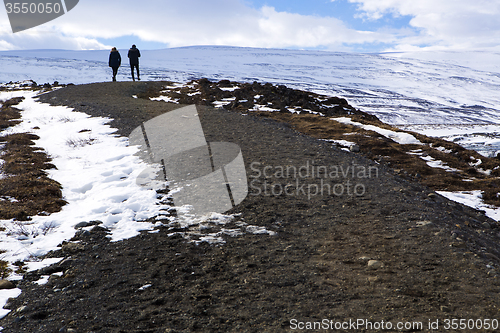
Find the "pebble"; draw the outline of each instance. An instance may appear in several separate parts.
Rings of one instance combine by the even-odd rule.
[[[14,323],[18,323],[24,321],[26,318],[24,315],[23,316],[17,317],[14,319]]]
[[[76,224],[74,227],[74,229],[78,229],[91,226],[95,226],[104,223],[101,221],[96,220],[98,221],[92,221],[88,222],[84,221]]]
[[[441,306],[440,308],[442,312],[450,312],[450,308],[447,306]]]
[[[63,252],[75,253],[84,250],[84,245],[77,243],[64,243],[61,248]]]
[[[16,313],[22,313],[26,311],[27,310],[27,306],[23,306],[19,307],[17,310],[16,308]]]
[[[67,258],[63,260],[57,265],[64,268],[67,268],[73,266],[75,264],[76,260],[71,258]]]
[[[491,226],[488,222],[484,222],[483,224],[482,222],[482,227],[485,229],[490,229],[491,227]]]
[[[48,280],[48,283],[51,284],[55,282],[56,280],[60,279],[60,276],[58,275],[53,274],[52,276],[51,274]]]
[[[428,221],[417,221],[416,223],[417,227],[427,226],[428,225],[432,225],[432,222]]]
[[[383,267],[383,263],[381,261],[375,260],[369,260],[367,266],[369,267],[367,268],[373,269],[375,270]]]
[[[355,145],[351,145],[349,148],[350,151],[355,153],[360,152],[360,147],[358,145],[354,144]]]
[[[466,248],[466,243],[464,242],[460,242],[460,241],[458,242],[453,242],[449,245],[452,247],[459,248]]]
[[[39,274],[42,275],[51,275],[55,273],[61,272],[63,269],[62,267],[56,264],[54,265],[48,266],[43,268],[39,270]]]

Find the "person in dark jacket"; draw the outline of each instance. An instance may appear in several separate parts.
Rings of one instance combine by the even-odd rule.
[[[132,45],[128,52],[128,55],[130,63],[132,76],[133,81],[135,81],[134,72],[134,66],[137,70],[137,77],[140,82],[139,65],[139,61],[140,53],[139,49],[136,48],[136,45]]]
[[[121,64],[121,57],[119,51],[115,48],[117,47],[113,47],[110,53],[109,60],[109,67],[111,67],[113,71],[113,81],[116,81],[116,76],[119,68]]]

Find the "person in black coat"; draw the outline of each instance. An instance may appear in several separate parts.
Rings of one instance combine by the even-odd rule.
[[[117,47],[113,47],[110,53],[109,60],[109,67],[111,67],[113,71],[113,81],[116,81],[116,76],[119,68],[121,64],[121,57],[119,51],[115,48]]]
[[[140,82],[139,65],[139,61],[140,53],[139,49],[136,48],[136,45],[132,45],[128,52],[128,57],[130,62],[132,77],[133,81],[135,81],[134,72],[134,66],[137,70],[137,77]]]

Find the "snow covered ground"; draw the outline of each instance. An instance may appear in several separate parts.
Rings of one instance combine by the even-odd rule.
[[[375,114],[383,121],[420,132],[446,137],[457,134],[453,139],[486,155],[496,154],[500,149],[500,140],[497,136],[498,131],[500,102],[500,53],[482,52],[434,52],[367,54],[312,51],[263,49],[205,46],[148,51],[144,49],[141,61],[142,78],[146,80],[165,80],[183,82],[202,77],[250,82],[256,81],[283,84],[295,88],[346,98],[351,104],[364,111]],[[0,82],[5,82],[32,79],[40,83],[57,81],[61,83],[86,83],[111,80],[110,70],[107,64],[109,51],[83,51],[37,50],[33,51],[10,51],[0,52]],[[131,80],[128,65],[123,65],[119,72],[118,80]]]
[[[237,236],[247,233],[266,235],[276,234],[264,228],[250,225],[240,221],[233,223],[235,216],[216,213],[209,213],[202,216],[196,216],[190,213],[190,206],[175,207],[178,213],[178,218],[170,216],[169,211],[172,206],[150,186],[141,186],[139,180],[143,171],[150,170],[151,166],[138,157],[139,146],[129,145],[129,139],[112,134],[116,131],[108,125],[109,119],[89,116],[66,107],[52,106],[35,101],[36,92],[18,90],[0,92],[0,102],[16,97],[22,96],[26,99],[15,107],[22,110],[22,123],[0,132],[1,135],[16,133],[34,133],[40,137],[36,142],[36,147],[42,147],[51,158],[57,169],[48,170],[49,177],[62,185],[64,199],[69,203],[59,212],[44,216],[35,216],[30,221],[0,220],[0,248],[2,252],[1,260],[9,262],[12,270],[17,269],[12,263],[19,261],[27,262],[28,270],[38,269],[58,261],[53,259],[41,262],[36,258],[56,248],[59,244],[72,238],[78,229],[91,230],[93,226],[77,227],[81,222],[102,221],[100,225],[110,230],[110,237],[113,242],[136,236],[140,231],[158,232],[154,227],[181,224],[189,229],[181,235],[194,242],[224,243],[222,235]],[[19,289],[0,291],[0,319],[10,311],[1,309],[9,297],[15,297],[20,293]],[[8,280],[21,279],[20,275],[12,274]],[[43,277],[39,283],[47,282],[48,277]],[[179,233],[172,231],[172,235]]]
[[[223,47],[187,47],[154,51],[142,51],[141,68],[143,80],[164,80],[183,82],[202,77],[249,82],[269,82],[328,95],[344,97],[352,104],[363,111],[377,115],[381,120],[413,131],[454,141],[477,150],[486,155],[493,155],[500,151],[500,94],[500,54],[481,52],[455,53],[451,52],[406,54],[357,54],[314,51],[278,50]],[[163,214],[163,207],[157,199],[155,191],[137,185],[136,178],[146,166],[135,154],[137,148],[128,145],[127,140],[113,135],[106,119],[90,117],[63,107],[51,107],[35,102],[31,92],[1,92],[0,100],[21,95],[28,97],[18,108],[24,109],[22,123],[7,131],[30,131],[42,137],[36,143],[51,155],[58,170],[52,170],[50,176],[62,184],[65,199],[70,202],[60,213],[37,217],[23,230],[12,221],[2,221],[8,231],[0,233],[1,248],[7,250],[2,259],[12,262],[45,253],[75,233],[74,224],[83,221],[99,220],[112,231],[111,237],[116,240],[136,235],[139,230],[153,230],[155,222],[139,222],[144,219]],[[32,79],[39,83],[53,82],[82,84],[110,80],[111,72],[107,65],[108,51],[80,51],[40,50],[0,52],[0,83]],[[443,194],[447,197],[487,211],[488,215],[499,220],[500,214],[497,210],[484,206],[476,193]],[[223,225],[231,221],[231,216],[215,215],[204,220]],[[241,231],[222,229],[219,234],[205,236],[208,241],[219,241],[221,233],[236,234]],[[118,80],[130,80],[128,65],[120,69]],[[266,230],[257,229],[240,224],[240,230],[269,234]],[[0,293],[4,300],[20,291],[15,290]],[[415,137],[406,136],[398,139],[411,141]],[[92,156],[107,156],[97,159]]]

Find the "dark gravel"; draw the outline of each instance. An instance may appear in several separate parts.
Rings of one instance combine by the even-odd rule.
[[[362,195],[309,195],[295,188],[294,195],[256,195],[266,181],[280,188],[297,181],[291,178],[257,178],[248,197],[229,213],[241,213],[237,220],[278,232],[275,236],[247,234],[236,237],[227,237],[225,245],[193,244],[178,236],[168,236],[171,231],[162,227],[157,234],[144,233],[137,237],[114,243],[108,242],[106,230],[97,226],[89,232],[79,231],[75,237],[83,246],[64,246],[48,256],[68,258],[42,271],[29,272],[18,285],[24,293],[7,303],[11,313],[0,322],[6,333],[21,332],[294,332],[293,319],[302,322],[365,320],[391,322],[423,322],[423,329],[409,330],[430,332],[428,321],[440,320],[440,332],[445,331],[445,319],[500,319],[499,241],[500,237],[498,224],[477,211],[449,201],[420,185],[398,177],[388,168],[354,153],[345,152],[327,143],[296,132],[284,124],[264,118],[200,106],[198,110],[207,140],[234,142],[242,148],[250,184],[258,173],[251,167],[280,166],[357,166],[359,170],[377,169],[378,173],[368,177],[347,175],[338,179],[316,175],[299,179],[304,186],[319,184],[323,180],[331,185],[351,183],[364,189]],[[69,87],[44,95],[42,101],[69,106],[92,115],[113,118],[112,124],[120,135],[127,135],[142,122],[179,106],[130,97],[162,83],[141,82],[137,83],[103,83]],[[63,277],[52,277],[47,285],[40,286],[32,283],[42,275],[63,271]],[[330,329],[337,332],[354,331],[345,329]]]

